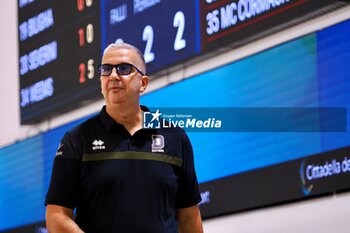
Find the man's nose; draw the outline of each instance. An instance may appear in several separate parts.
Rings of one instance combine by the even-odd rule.
[[[117,72],[116,68],[113,68],[111,74],[110,73],[110,78],[111,82],[113,80],[120,80],[121,78],[117,73]]]

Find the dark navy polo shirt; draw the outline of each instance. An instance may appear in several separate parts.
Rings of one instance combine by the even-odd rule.
[[[104,106],[100,113],[66,133],[56,153],[50,185],[46,198],[45,204],[56,204],[76,210],[76,222],[83,231],[90,233],[177,233],[176,209],[193,206],[200,202],[200,196],[194,167],[192,147],[186,134],[183,130],[178,128],[142,129],[131,135],[122,125],[115,122],[107,113]]]

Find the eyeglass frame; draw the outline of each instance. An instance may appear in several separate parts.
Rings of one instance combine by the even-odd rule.
[[[100,64],[97,66],[98,74],[102,76],[108,76],[112,74],[114,67],[116,70],[117,74],[123,76],[123,75],[127,75],[131,74],[131,69],[129,74],[119,74],[118,71],[118,66],[123,65],[130,65],[132,67],[143,76],[145,76],[145,74],[139,69],[134,65],[130,63],[122,63],[114,65],[112,64],[106,63],[104,64]],[[111,72],[107,75],[102,75],[100,71],[100,70],[103,65],[109,65],[113,67],[111,70]]]

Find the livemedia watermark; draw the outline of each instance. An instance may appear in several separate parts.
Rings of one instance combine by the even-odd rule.
[[[347,128],[347,115],[346,108],[189,108],[152,108],[148,111],[144,112],[143,117],[143,128],[154,129],[179,127],[187,131],[202,132],[346,132]]]

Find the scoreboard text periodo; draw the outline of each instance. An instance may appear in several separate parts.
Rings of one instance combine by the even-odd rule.
[[[339,2],[335,0],[221,0],[119,0],[63,0],[59,1],[49,0],[18,0],[19,63],[21,124],[36,123],[101,98],[99,79],[95,68],[100,62],[103,50],[108,44],[116,42],[124,42],[132,44],[139,48],[143,53],[147,64],[147,74],[154,73],[220,48],[238,46],[264,35],[312,12]]]

